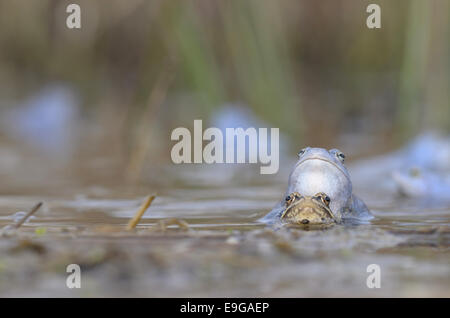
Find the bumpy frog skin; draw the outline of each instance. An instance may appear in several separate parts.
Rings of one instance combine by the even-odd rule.
[[[333,224],[337,221],[329,207],[330,203],[330,197],[324,193],[318,193],[313,196],[303,196],[295,191],[285,198],[286,201],[285,208],[280,217],[281,221],[285,223],[300,225],[314,225]]]
[[[299,159],[290,175],[286,195],[295,192],[301,193],[304,196],[313,196],[321,192],[325,193],[330,197],[331,201],[329,207],[335,218],[336,222],[340,222],[342,218],[367,219],[371,218],[370,212],[364,203],[352,193],[352,185],[349,174],[344,164],[345,155],[337,149],[332,149],[328,151],[322,148],[312,148],[308,147],[303,149],[299,152]],[[273,223],[279,220],[284,209],[284,202],[282,201],[267,215],[261,220],[266,223]]]

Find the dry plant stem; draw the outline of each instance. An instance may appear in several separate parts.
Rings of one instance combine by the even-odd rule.
[[[17,229],[21,226],[22,226],[25,221],[31,216],[39,210],[43,203],[44,202],[39,202],[21,219],[15,224],[14,223],[13,228]]]
[[[149,150],[150,144],[151,129],[157,113],[166,98],[167,92],[174,76],[170,66],[167,66],[161,74],[152,90],[148,100],[146,109],[143,115],[143,119],[139,126],[137,135],[129,161],[126,173],[126,177],[128,181],[135,182],[139,181],[142,169],[145,162],[145,158]]]
[[[165,232],[168,228],[168,226],[172,225],[176,225],[181,229],[187,231],[185,230],[189,230],[189,224],[183,220],[182,220],[175,218],[170,218],[172,219],[160,220],[157,224],[157,226],[160,231]]]
[[[126,230],[130,230],[134,229],[139,222],[141,218],[152,202],[156,196],[155,195],[151,195],[147,197],[145,201],[141,206],[134,216],[129,222],[126,228]]]

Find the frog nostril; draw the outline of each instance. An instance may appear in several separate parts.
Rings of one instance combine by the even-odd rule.
[[[309,220],[305,219],[304,219],[300,222],[303,224],[308,224],[309,222]]]

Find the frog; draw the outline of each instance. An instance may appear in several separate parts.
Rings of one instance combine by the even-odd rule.
[[[434,171],[418,168],[420,167],[413,167],[408,169],[397,170],[392,173],[392,177],[397,187],[398,192],[403,196],[410,198],[424,200],[424,203],[435,206],[439,206],[440,204],[444,204],[444,206],[450,202],[450,174],[440,173]]]
[[[335,217],[329,206],[331,201],[330,197],[326,194],[322,192],[318,193],[313,196],[304,196],[297,192],[295,192],[288,195],[285,199],[285,208],[280,217],[282,223],[306,226],[307,225],[329,225],[339,223],[339,219]]]
[[[288,185],[285,196],[295,192],[300,193],[304,196],[313,196],[319,193],[326,193],[330,200],[329,208],[333,214],[335,218],[340,224],[342,220],[363,221],[373,218],[366,204],[358,197],[353,192],[352,184],[349,172],[344,164],[346,157],[341,151],[335,148],[329,150],[322,148],[305,147],[298,154],[298,160],[289,176]],[[279,222],[285,209],[285,203],[283,199],[265,216],[260,220],[265,223],[272,223]]]

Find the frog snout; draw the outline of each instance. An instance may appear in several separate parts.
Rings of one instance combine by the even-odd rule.
[[[310,221],[308,219],[304,219],[300,222],[303,224],[309,224]]]

